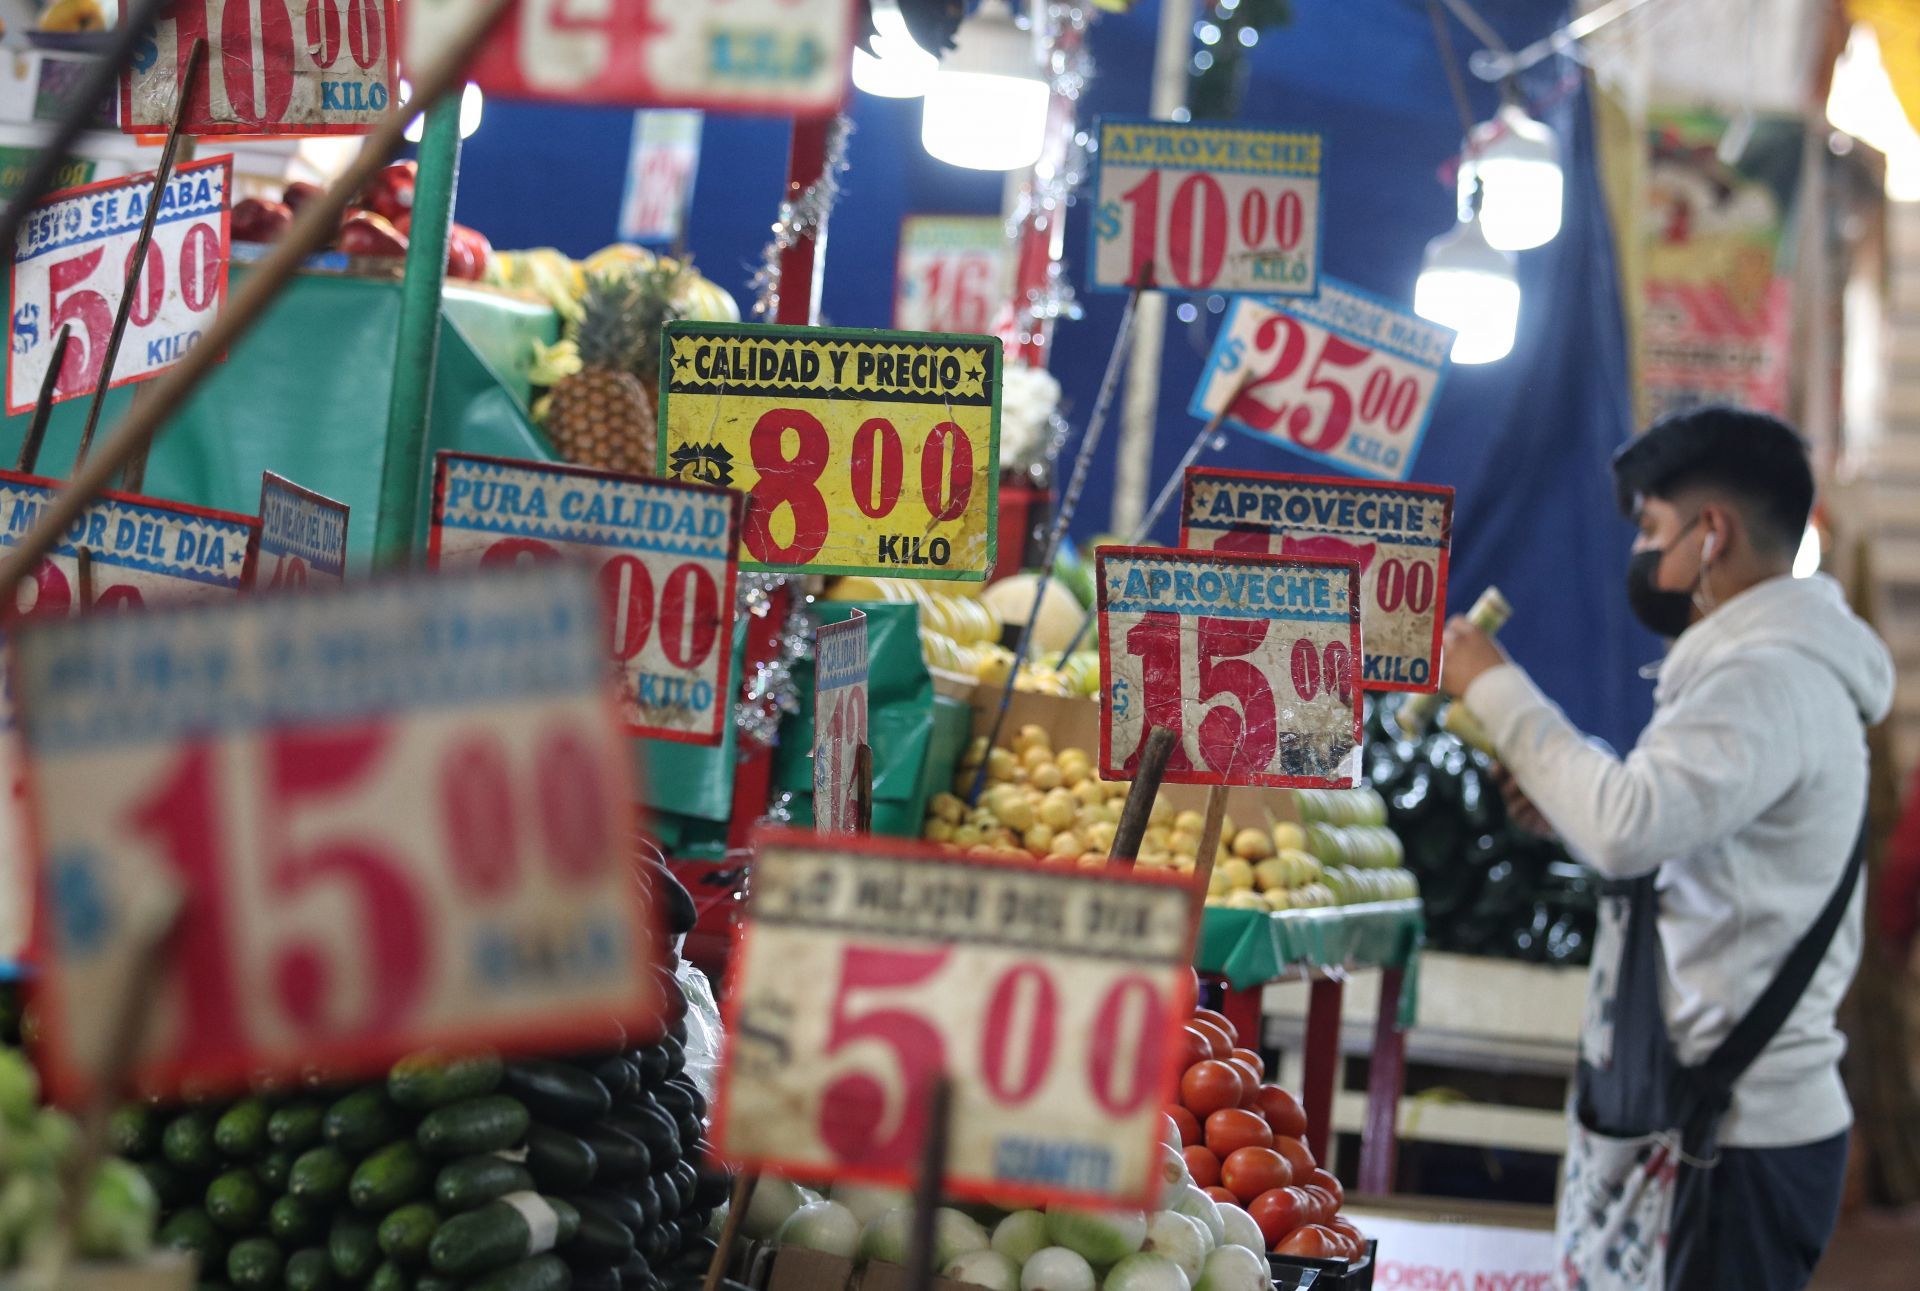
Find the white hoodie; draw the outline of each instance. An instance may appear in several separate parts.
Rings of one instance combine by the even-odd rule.
[[[1587,741],[1516,665],[1499,666],[1477,678],[1464,697],[1519,784],[1576,855],[1607,877],[1632,877],[1660,867],[1661,994],[1670,1036],[1683,1063],[1703,1061],[1748,1010],[1837,885],[1863,820],[1867,771],[1863,723],[1878,723],[1890,709],[1894,677],[1889,651],[1866,624],[1851,613],[1833,579],[1779,577],[1730,599],[1678,637],[1660,670],[1653,719],[1624,761]],[[1834,1016],[1860,960],[1864,893],[1857,895],[1810,987],[1780,1032],[1739,1083],[1720,1141],[1748,1149],[1811,1143],[1844,1131],[1852,1117],[1837,1065],[1845,1047]]]

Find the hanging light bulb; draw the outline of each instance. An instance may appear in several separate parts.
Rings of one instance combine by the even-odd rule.
[[[1510,254],[1492,246],[1485,233],[1479,208],[1481,194],[1471,193],[1464,218],[1454,228],[1428,242],[1413,302],[1418,315],[1455,330],[1456,338],[1450,357],[1455,364],[1482,364],[1505,358],[1514,344],[1521,295]]]
[[[924,95],[940,65],[936,56],[922,48],[912,37],[897,0],[873,0],[870,8],[876,33],[871,42],[873,53],[856,47],[852,62],[852,81],[863,92],[880,97],[908,99]]]
[[[1551,241],[1561,229],[1564,203],[1564,179],[1558,137],[1551,128],[1533,118],[1517,100],[1509,97],[1494,118],[1475,127],[1467,142],[1458,180],[1461,207],[1468,205],[1476,181],[1483,186],[1482,224],[1488,244],[1501,251],[1529,250]]]
[[[484,113],[484,94],[476,84],[468,83],[463,91],[460,110],[460,135],[463,140],[472,137],[480,126]],[[414,117],[404,132],[404,136],[409,142],[420,143],[424,137],[425,118],[423,114]],[[400,83],[402,101],[411,100],[413,87],[403,78]]]
[[[1023,169],[1037,163],[1043,150],[1050,107],[1050,85],[1040,69],[1032,36],[1017,26],[1005,0],[985,0],[979,9],[959,28],[956,48],[943,59],[926,94],[923,109],[922,144],[931,156],[959,167],[1000,171]]]

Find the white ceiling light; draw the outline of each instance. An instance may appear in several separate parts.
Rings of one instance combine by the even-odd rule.
[[[1419,315],[1456,331],[1451,357],[1455,364],[1480,364],[1500,360],[1511,351],[1516,336],[1520,294],[1510,254],[1492,247],[1485,235],[1480,215],[1469,202],[1467,216],[1452,229],[1429,242],[1415,290],[1414,306]]]
[[[908,29],[897,0],[873,0],[871,12],[876,34],[871,41],[872,54],[856,47],[852,62],[852,81],[863,92],[880,97],[910,99],[924,95],[939,67],[938,59],[915,42]]]
[[[1865,24],[1854,25],[1845,49],[1835,63],[1825,112],[1830,125],[1872,145],[1886,156],[1885,191],[1892,201],[1920,201],[1920,139],[1903,108],[1889,78],[1873,28]]]
[[[1050,108],[1050,85],[1040,68],[1032,35],[1017,26],[1005,0],[987,0],[959,29],[956,48],[944,57],[923,102],[922,144],[930,155],[949,164],[972,169],[1004,171],[1034,166],[1043,151]]]
[[[1554,131],[1528,114],[1516,100],[1504,103],[1494,118],[1475,127],[1468,141],[1458,179],[1461,208],[1468,206],[1476,179],[1483,187],[1481,221],[1488,244],[1500,251],[1529,250],[1551,241],[1561,229],[1564,199],[1564,179],[1559,141]]]
[[[471,137],[480,126],[484,112],[484,94],[477,85],[470,83],[465,86],[461,101],[460,116],[460,133],[463,140]],[[413,117],[405,132],[405,138],[412,143],[420,143],[424,136],[424,114]],[[403,79],[401,83],[401,96],[403,101],[411,100],[413,91],[410,83]]]

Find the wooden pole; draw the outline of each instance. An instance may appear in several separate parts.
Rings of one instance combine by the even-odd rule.
[[[1109,861],[1118,864],[1120,868],[1131,868],[1135,862],[1176,738],[1171,727],[1155,727],[1147,733],[1109,855]]]
[[[1227,788],[1221,785],[1210,785],[1205,805],[1205,816],[1192,881],[1192,900],[1193,914],[1188,938],[1187,961],[1191,963],[1196,953],[1210,879],[1219,847],[1226,806]]]
[[[32,418],[20,448],[16,463],[16,471],[31,474],[35,471],[44,443],[60,374],[72,333],[72,324],[64,325],[55,340],[49,367],[44,375]]]
[[[874,801],[873,784],[873,758],[871,746],[863,742],[857,746],[854,757],[852,771],[854,778],[854,816],[856,833],[864,836],[872,834],[872,822]]]
[[[473,11],[438,61],[420,75],[414,102],[389,112],[365,142],[359,155],[333,186],[303,205],[292,227],[255,266],[201,341],[162,377],[149,384],[150,401],[129,409],[111,436],[44,509],[39,520],[0,561],[0,607],[12,607],[15,587],[51,552],[60,539],[131,457],[148,446],[165,422],[266,311],[308,257],[330,241],[346,207],[404,143],[406,125],[419,104],[433,104],[464,82],[464,71],[473,52],[505,12],[512,0],[474,0]]]
[[[949,1152],[952,1092],[951,1079],[943,1073],[933,1080],[927,1095],[927,1124],[914,1200],[905,1284],[906,1291],[928,1291],[937,1272],[933,1265],[936,1230],[936,1213],[940,1203]]]
[[[703,1283],[702,1291],[717,1291],[731,1258],[732,1248],[737,1240],[740,1228],[758,1182],[758,1175],[750,1171],[743,1171],[735,1177],[727,1214]]]

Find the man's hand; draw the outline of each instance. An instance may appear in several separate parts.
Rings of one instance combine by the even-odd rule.
[[[1503,764],[1494,763],[1491,769],[1492,778],[1499,790],[1509,818],[1514,824],[1527,831],[1544,838],[1552,838],[1556,835],[1551,825],[1523,791],[1512,773]]]
[[[1462,615],[1452,617],[1445,626],[1443,642],[1444,650],[1441,689],[1456,698],[1462,696],[1477,678],[1490,669],[1509,662],[1507,655],[1495,640]]]

